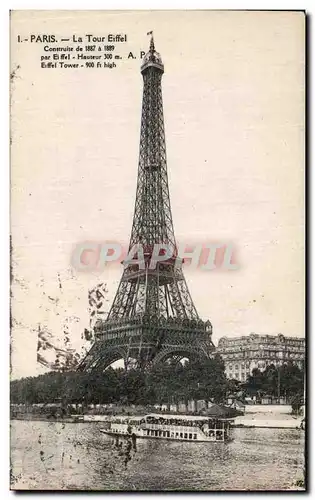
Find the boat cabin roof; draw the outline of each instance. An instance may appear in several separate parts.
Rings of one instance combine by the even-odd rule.
[[[164,420],[170,420],[175,419],[173,420],[192,421],[202,421],[206,422],[210,420],[215,421],[233,421],[235,418],[223,418],[216,416],[207,415],[203,416],[189,415],[164,414],[158,414],[152,413],[144,416],[135,416],[117,415],[112,417],[112,420],[116,421],[126,422],[124,423],[131,422],[140,422],[150,417],[159,420],[159,419]]]
[[[131,417],[130,420],[142,420],[145,418],[151,417],[157,419],[161,419],[168,420],[173,419],[186,421],[198,421],[219,420],[235,420],[232,418],[223,418],[216,416],[207,415],[203,416],[190,415],[170,414],[160,414],[150,413],[152,414],[148,414],[143,417]]]

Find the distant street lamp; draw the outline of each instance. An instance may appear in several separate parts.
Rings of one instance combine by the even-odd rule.
[[[277,372],[278,370],[278,403],[280,403],[280,368],[279,366]]]

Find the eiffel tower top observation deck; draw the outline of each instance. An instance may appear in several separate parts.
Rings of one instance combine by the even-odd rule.
[[[147,367],[171,358],[209,357],[215,348],[211,340],[212,328],[210,321],[205,322],[200,319],[191,297],[183,274],[181,262],[177,260],[177,251],[171,211],[168,183],[161,80],[164,72],[164,66],[160,55],[155,49],[154,41],[152,35],[149,50],[142,62],[143,89],[138,174],[134,213],[129,250],[139,245],[143,250],[144,266],[138,265],[136,257],[125,266],[115,297],[106,320],[95,325],[95,341],[89,353],[79,366],[81,370],[102,370],[118,359],[123,358],[127,367],[130,359],[136,360],[138,366]],[[150,265],[153,249],[157,243],[168,247],[169,258],[156,264],[152,269]]]
[[[159,53],[155,51],[154,39],[152,33],[151,38],[149,52],[147,53],[143,59],[143,61],[141,67],[141,72],[143,73],[146,69],[150,67],[154,67],[162,71],[163,74],[164,70],[164,66],[161,57]]]

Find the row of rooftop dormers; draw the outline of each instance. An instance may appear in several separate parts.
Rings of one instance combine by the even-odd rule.
[[[261,349],[265,348],[266,344],[269,344],[271,348],[276,346],[278,348],[286,348],[288,347],[293,348],[295,347],[299,349],[304,348],[305,343],[305,339],[301,337],[291,337],[285,336],[281,334],[275,335],[262,335],[252,333],[247,336],[229,338],[227,337],[221,337],[218,342],[218,351],[223,350],[230,350],[234,348],[239,350],[244,349]]]

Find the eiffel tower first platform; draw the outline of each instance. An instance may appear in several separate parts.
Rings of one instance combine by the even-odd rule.
[[[132,260],[125,266],[117,292],[106,320],[97,322],[94,329],[95,341],[87,355],[81,362],[78,369],[82,371],[103,371],[111,364],[119,359],[123,359],[126,367],[136,364],[139,368],[147,368],[173,359],[210,357],[214,349],[211,338],[213,329],[209,320],[205,322],[200,319],[189,292],[182,270],[182,262],[178,265],[177,250],[171,212],[168,183],[161,82],[164,68],[160,55],[156,52],[152,35],[148,53],[144,57],[141,68],[144,83],[143,94],[138,175],[134,215],[129,250],[136,245],[142,245],[145,265],[141,266]],[[149,268],[154,244],[166,244],[171,251],[172,256],[167,260],[157,263],[154,269]]]

